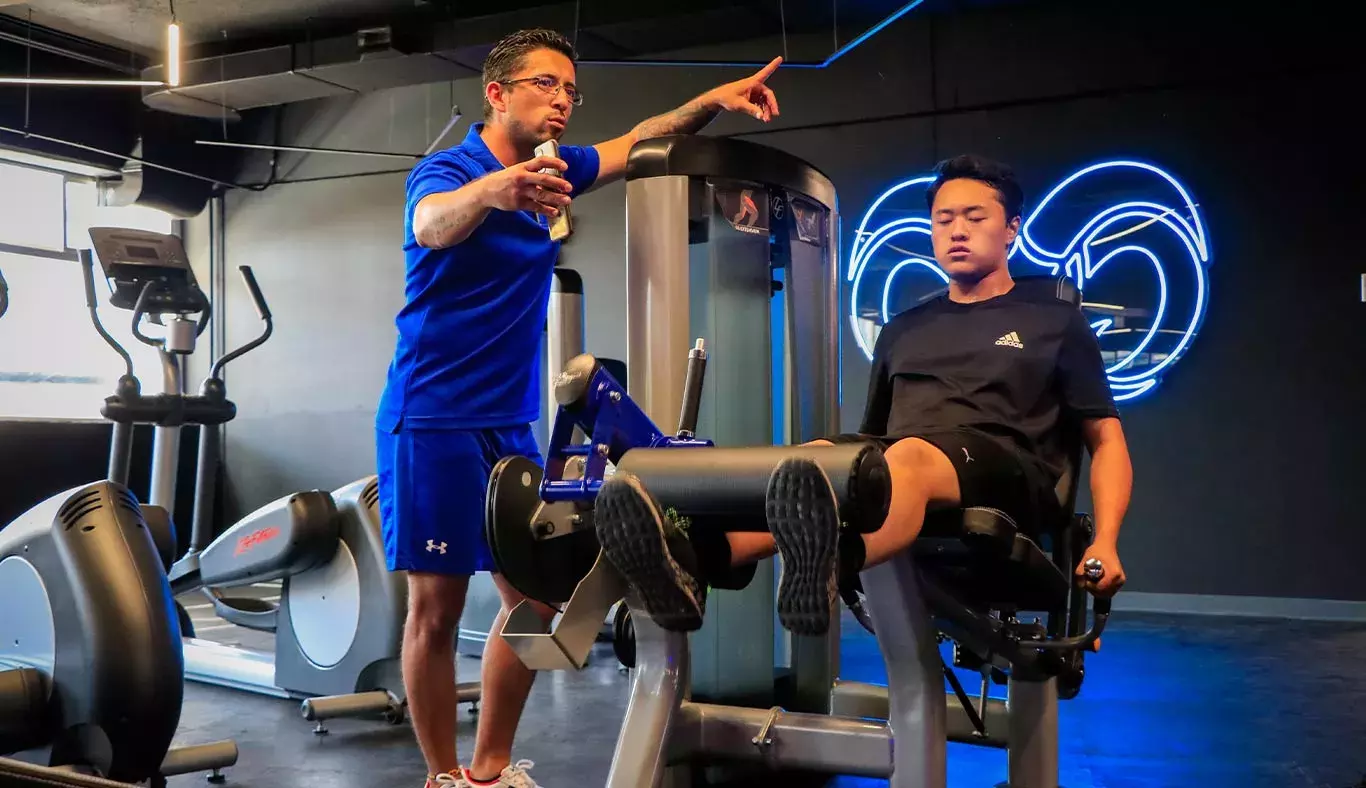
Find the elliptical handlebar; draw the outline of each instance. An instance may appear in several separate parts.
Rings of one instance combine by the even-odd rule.
[[[142,333],[140,329],[140,324],[145,314],[146,304],[154,288],[158,283],[154,280],[149,280],[144,284],[134,307],[131,325],[131,331],[134,337],[144,344],[154,347],[160,346],[156,340]]]
[[[123,359],[126,369],[125,377],[135,380],[133,363],[131,357],[125,348],[107,332],[98,315],[98,302],[95,294],[94,273],[94,253],[88,249],[78,250],[78,256],[83,268],[86,298],[86,302],[93,324],[100,335]],[[147,291],[145,287],[139,301],[146,296]],[[136,335],[136,322],[134,327]]]
[[[227,364],[260,346],[273,334],[273,318],[250,266],[243,265],[238,267],[244,283],[250,294],[255,308],[264,325],[262,333],[255,339],[225,355],[214,363],[210,372],[210,379],[220,380],[222,370]]]
[[[239,271],[250,293],[259,318],[269,325],[272,320],[272,316],[252,270],[249,266],[239,266]]]

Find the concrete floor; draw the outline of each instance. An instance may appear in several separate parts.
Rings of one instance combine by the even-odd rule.
[[[1126,614],[1113,618],[1100,654],[1089,657],[1082,695],[1060,707],[1061,779],[1065,788],[1257,788],[1366,788],[1366,625]],[[329,721],[330,735],[315,736],[293,702],[201,685],[189,686],[177,745],[233,737],[240,748],[239,764],[227,772],[229,786],[260,788],[373,788],[377,786],[420,786],[425,771],[409,726],[357,720]],[[547,788],[603,785],[623,714],[630,680],[605,645],[584,672],[543,674],[536,683],[514,757],[535,760],[533,776]],[[951,743],[949,750],[949,784],[955,788],[994,786],[1005,780],[1005,752]],[[842,644],[843,678],[885,683],[881,659],[870,636],[847,619]],[[204,618],[200,635],[248,646],[264,645],[263,636],[233,627],[204,631],[215,623]],[[475,719],[466,706],[460,713],[459,747],[463,758],[472,750]],[[463,681],[477,676],[479,660],[461,656],[457,667]],[[831,784],[842,787],[885,785],[885,781],[841,777]],[[184,775],[169,782],[179,788],[205,784],[203,775]],[[960,675],[969,692],[976,692],[977,674]],[[191,610],[196,619],[209,613]]]

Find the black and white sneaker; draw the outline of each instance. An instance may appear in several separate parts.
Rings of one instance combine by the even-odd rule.
[[[694,631],[701,628],[705,604],[705,588],[696,578],[696,573],[683,565],[696,563],[688,559],[690,550],[685,533],[668,518],[653,495],[631,474],[619,472],[604,482],[596,498],[595,517],[598,538],[607,558],[637,592],[650,617],[664,629],[672,631]]]
[[[828,477],[816,461],[800,457],[791,457],[780,462],[771,475],[766,493],[766,511],[767,523],[782,559],[782,569],[777,596],[777,608],[780,621],[786,630],[803,635],[821,635],[828,631],[838,594],[838,542],[840,523],[837,498]]]

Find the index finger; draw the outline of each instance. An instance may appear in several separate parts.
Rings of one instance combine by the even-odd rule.
[[[553,168],[562,171],[567,170],[568,166],[563,160],[552,156],[539,156],[525,163],[526,168],[533,171],[538,171],[548,168]]]
[[[783,57],[777,57],[755,74],[754,78],[760,82],[764,81],[776,71],[779,66],[783,61]]]

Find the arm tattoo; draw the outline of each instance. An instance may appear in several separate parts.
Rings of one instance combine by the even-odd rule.
[[[477,211],[468,206],[453,206],[450,210],[435,213],[424,228],[419,241],[432,248],[442,248],[464,239],[463,237],[452,238],[453,234],[467,236],[473,229],[472,224]]]
[[[716,110],[708,110],[695,100],[669,112],[646,120],[637,125],[634,130],[638,140],[642,140],[674,134],[693,134],[702,130],[720,113]]]

